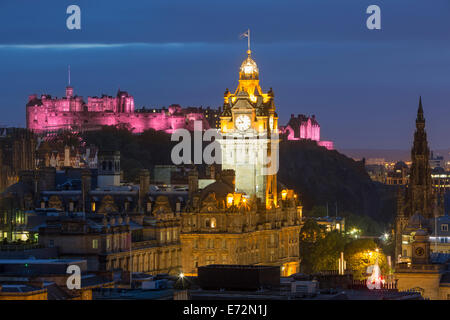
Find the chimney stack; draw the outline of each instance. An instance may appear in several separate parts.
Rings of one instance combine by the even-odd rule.
[[[141,169],[140,173],[140,177],[139,198],[139,212],[145,212],[146,210],[146,205],[147,195],[149,191],[150,185],[150,174],[149,170],[145,169]]]
[[[223,170],[221,174],[222,181],[230,186],[235,190],[235,171],[231,169],[226,169],[228,170]]]

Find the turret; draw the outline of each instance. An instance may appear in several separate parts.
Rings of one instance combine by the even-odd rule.
[[[67,86],[66,89],[66,98],[70,99],[71,98],[73,97],[73,87],[69,86]]]
[[[112,186],[116,186],[120,185],[120,151],[100,151],[98,157],[98,187]]]

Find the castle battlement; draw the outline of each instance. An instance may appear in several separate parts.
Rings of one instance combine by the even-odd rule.
[[[125,126],[135,133],[140,133],[148,129],[172,133],[175,129],[184,128],[193,131],[193,121],[198,120],[203,121],[203,129],[207,129],[211,126],[205,118],[205,112],[210,109],[190,108],[184,109],[177,105],[173,105],[168,108],[148,110],[143,109],[135,110],[134,99],[128,92],[118,90],[116,97],[105,95],[98,97],[88,97],[86,104],[82,97],[74,95],[73,87],[68,86],[66,90],[66,96],[59,98],[44,94],[39,97],[35,94],[30,95],[26,106],[27,128],[38,133],[51,132],[61,130],[81,131],[97,129],[106,125],[112,126],[117,125]]]

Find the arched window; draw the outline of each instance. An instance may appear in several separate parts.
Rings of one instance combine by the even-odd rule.
[[[217,224],[216,226],[216,219],[214,218],[212,218],[210,223],[210,227],[212,228],[216,228]]]

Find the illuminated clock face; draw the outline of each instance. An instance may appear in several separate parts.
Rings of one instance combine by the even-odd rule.
[[[417,256],[422,256],[424,253],[424,249],[421,247],[417,247],[415,250],[415,252]]]
[[[247,130],[250,127],[251,123],[250,117],[246,115],[239,115],[236,119],[235,124],[237,129],[241,131]]]
[[[269,126],[272,131],[273,129],[274,120],[273,117],[270,117],[269,120]]]

